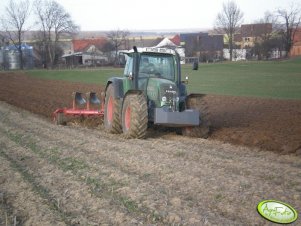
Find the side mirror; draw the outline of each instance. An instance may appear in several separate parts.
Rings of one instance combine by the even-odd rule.
[[[129,80],[133,80],[133,73],[131,71],[128,76],[127,74],[127,76]]]
[[[198,70],[198,62],[193,62],[193,68],[191,69],[195,70]]]
[[[182,83],[188,84],[188,81],[189,77],[187,75],[185,78],[185,81],[182,81]]]

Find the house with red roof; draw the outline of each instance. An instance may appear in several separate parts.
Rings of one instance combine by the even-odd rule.
[[[104,52],[105,46],[110,42],[104,37],[99,37],[101,38],[96,38],[76,39],[72,40],[72,46],[71,51],[67,54],[63,55],[62,58],[65,59],[66,65],[73,66],[101,66],[107,64],[109,61],[109,56],[105,53]]]
[[[174,43],[175,45],[180,46],[181,38],[180,40],[180,35],[176,35],[172,38],[170,38],[170,41]]]
[[[92,38],[76,39],[72,40],[72,46],[70,51],[66,54],[61,57],[65,60],[66,65],[73,66],[98,66],[105,65],[109,63],[111,58],[113,59],[112,53],[110,50],[110,41],[105,37],[101,37],[97,38]],[[185,53],[180,46],[180,35],[176,35],[170,39],[159,37],[130,37],[125,40],[119,48],[126,50],[130,49],[134,46],[141,47],[153,47],[159,44],[164,45],[159,47],[173,48],[171,47],[177,48],[181,57],[185,57]]]
[[[104,47],[103,46],[109,41],[106,38],[102,37],[101,38],[97,38],[81,39],[76,39],[72,40],[72,47],[74,52],[83,52],[88,50],[92,47],[97,49],[100,50]]]

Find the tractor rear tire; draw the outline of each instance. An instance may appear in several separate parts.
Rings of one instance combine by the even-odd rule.
[[[128,139],[137,138],[141,139],[145,138],[148,125],[148,115],[147,102],[145,97],[143,93],[135,93],[133,94],[129,94],[125,97],[122,110],[122,126],[124,137]]]
[[[205,95],[193,95],[188,97],[186,101],[186,108],[188,109],[192,109],[199,110],[200,114],[200,122],[199,126],[187,127],[182,128],[182,134],[185,136],[203,138],[208,138],[210,130],[210,121],[209,117],[208,106],[205,100],[204,99]]]
[[[104,124],[105,128],[109,133],[118,134],[122,132],[121,121],[121,116],[120,118],[122,102],[121,100],[114,97],[114,88],[112,84],[110,84],[107,89],[105,99],[105,104],[104,109],[105,107],[104,118]]]

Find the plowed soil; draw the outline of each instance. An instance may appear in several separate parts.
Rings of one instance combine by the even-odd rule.
[[[56,126],[44,118],[0,101],[0,225],[28,225],[32,226],[59,225],[227,225],[275,225],[259,216],[255,208],[261,200],[274,199],[286,202],[293,206],[297,211],[301,211],[301,157],[293,155],[281,155],[268,151],[226,144],[216,141],[169,135],[169,140],[150,136],[143,140],[127,140],[118,135],[109,134],[100,129],[91,129],[80,126]],[[299,219],[291,225],[301,225]]]
[[[301,101],[287,101],[217,96],[210,95],[206,97],[211,112],[212,132],[209,139],[195,139],[177,135],[171,131],[160,131],[149,129],[146,140],[126,140],[122,136],[105,133],[100,119],[85,120],[81,122],[74,120],[67,126],[57,126],[50,122],[51,114],[58,107],[70,106],[72,98],[71,93],[76,90],[84,93],[92,90],[99,92],[103,88],[99,85],[89,85],[57,81],[34,79],[21,73],[0,73],[0,132],[0,225],[28,225],[32,226],[49,225],[229,225],[275,225],[260,216],[255,209],[261,200],[274,199],[288,203],[300,213],[301,207],[301,160],[300,156],[301,120]],[[299,219],[291,225],[301,225]],[[285,156],[278,153],[290,153]]]
[[[206,98],[209,105],[210,116],[212,125],[212,131],[209,139],[222,141],[228,143],[253,147],[283,153],[301,153],[301,101],[291,100],[278,100],[240,97],[236,97],[212,95],[207,95]],[[38,79],[33,78],[21,73],[0,73],[0,100],[44,116],[50,118],[53,111],[57,108],[71,106],[72,99],[71,95],[73,91],[79,91],[83,93],[90,91],[96,91],[98,94],[103,89],[103,85],[92,85],[76,83]],[[168,136],[170,134],[164,133]]]

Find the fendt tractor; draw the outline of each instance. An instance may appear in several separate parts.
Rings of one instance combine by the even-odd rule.
[[[104,116],[104,126],[107,132],[118,134],[123,133],[125,138],[145,138],[148,126],[155,125],[178,128],[184,136],[207,138],[209,131],[209,122],[206,103],[203,94],[193,94],[187,95],[186,83],[188,83],[188,77],[183,81],[181,77],[181,69],[180,58],[177,52],[171,49],[161,48],[134,48],[129,51],[121,52],[125,55],[126,61],[123,77],[111,77],[107,82],[105,92],[102,97],[100,102],[94,93],[88,93],[87,109],[77,109],[74,101],[85,103],[79,92],[74,95],[73,109],[57,109],[54,113],[54,119],[57,124],[61,124],[65,123],[64,116],[71,115],[79,115],[84,116],[95,115]],[[94,103],[101,103],[101,110],[90,110],[90,105]]]

